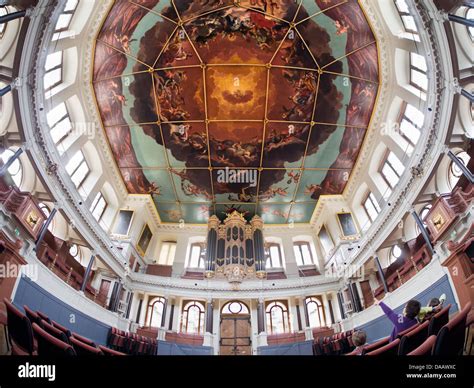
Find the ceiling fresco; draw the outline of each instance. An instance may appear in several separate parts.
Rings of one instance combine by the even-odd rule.
[[[374,107],[378,90],[378,56],[375,38],[360,6],[356,0],[255,0],[234,2],[223,0],[168,1],[148,0],[118,0],[112,7],[96,39],[93,79],[92,84],[102,122],[118,167],[130,194],[151,194],[162,222],[206,223],[211,214],[222,216],[230,209],[236,208],[250,217],[257,213],[269,224],[309,223],[320,195],[336,195],[342,193],[359,154]]]

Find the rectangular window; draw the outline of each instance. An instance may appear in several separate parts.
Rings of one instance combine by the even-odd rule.
[[[48,55],[46,61],[45,65],[44,86],[45,91],[49,91],[62,83],[62,67],[63,55],[62,50]]]
[[[373,222],[374,222],[381,210],[377,200],[372,192],[369,192],[366,199],[363,204],[363,206],[369,219]]]
[[[381,174],[392,191],[400,179],[405,169],[405,167],[402,163],[396,156],[393,152],[390,151],[382,166],[381,170]]]
[[[410,55],[410,83],[416,88],[422,91],[426,92],[428,87],[427,66],[425,58],[421,55],[412,52]]]
[[[158,264],[163,265],[172,265],[174,260],[176,249],[176,242],[164,241],[162,245],[158,262]]]
[[[282,268],[282,264],[281,249],[279,244],[273,243],[268,245],[266,255],[267,256],[266,261],[266,267],[269,268]]]
[[[311,251],[310,244],[307,242],[297,242],[293,245],[296,261],[298,266],[309,265],[314,265],[314,261],[312,252]]]
[[[418,32],[415,21],[412,15],[411,14],[407,4],[405,0],[395,0],[395,4],[400,16],[405,29],[408,32],[418,35]]]
[[[69,161],[66,166],[66,172],[70,175],[71,179],[78,189],[84,182],[90,170],[84,157],[82,151],[78,151]]]
[[[100,221],[107,207],[107,203],[101,192],[99,192],[92,203],[90,210],[94,218],[98,221]]]
[[[79,2],[79,0],[68,0],[64,9],[63,14],[62,12],[55,27],[55,33],[64,31],[68,30],[72,20],[75,11]]]
[[[72,126],[65,103],[62,102],[50,111],[47,115],[47,122],[50,129],[50,134],[53,141],[56,145],[60,143],[65,138],[69,135],[72,129]]]
[[[204,252],[202,248],[202,244],[198,243],[195,243],[191,245],[190,251],[188,259],[188,268],[203,269],[205,268],[203,254]]]

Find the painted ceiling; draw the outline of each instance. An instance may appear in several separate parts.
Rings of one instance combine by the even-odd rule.
[[[378,90],[378,54],[374,35],[358,2],[354,0],[255,0],[234,2],[223,0],[169,1],[147,0],[118,0],[112,7],[96,39],[93,86],[102,122],[118,167],[130,193],[151,195],[162,222],[206,223],[209,216],[215,214],[222,217],[228,209],[236,208],[250,217],[257,213],[269,224],[308,223],[320,196],[342,194],[361,149],[374,107]]]

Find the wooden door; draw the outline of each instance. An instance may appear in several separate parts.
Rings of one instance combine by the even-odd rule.
[[[367,308],[373,304],[374,300],[374,298],[373,293],[368,280],[364,280],[366,281],[361,281],[360,284],[364,301],[365,308]]]
[[[251,340],[251,324],[249,315],[224,315],[221,317],[220,334],[220,355],[252,355]]]

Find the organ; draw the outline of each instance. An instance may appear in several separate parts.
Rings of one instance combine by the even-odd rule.
[[[206,278],[225,278],[236,287],[245,279],[260,278],[266,278],[265,263],[264,241],[262,232],[263,226],[263,221],[257,214],[248,222],[242,214],[233,209],[222,222],[214,215],[209,218],[208,225],[207,247],[206,254]]]

